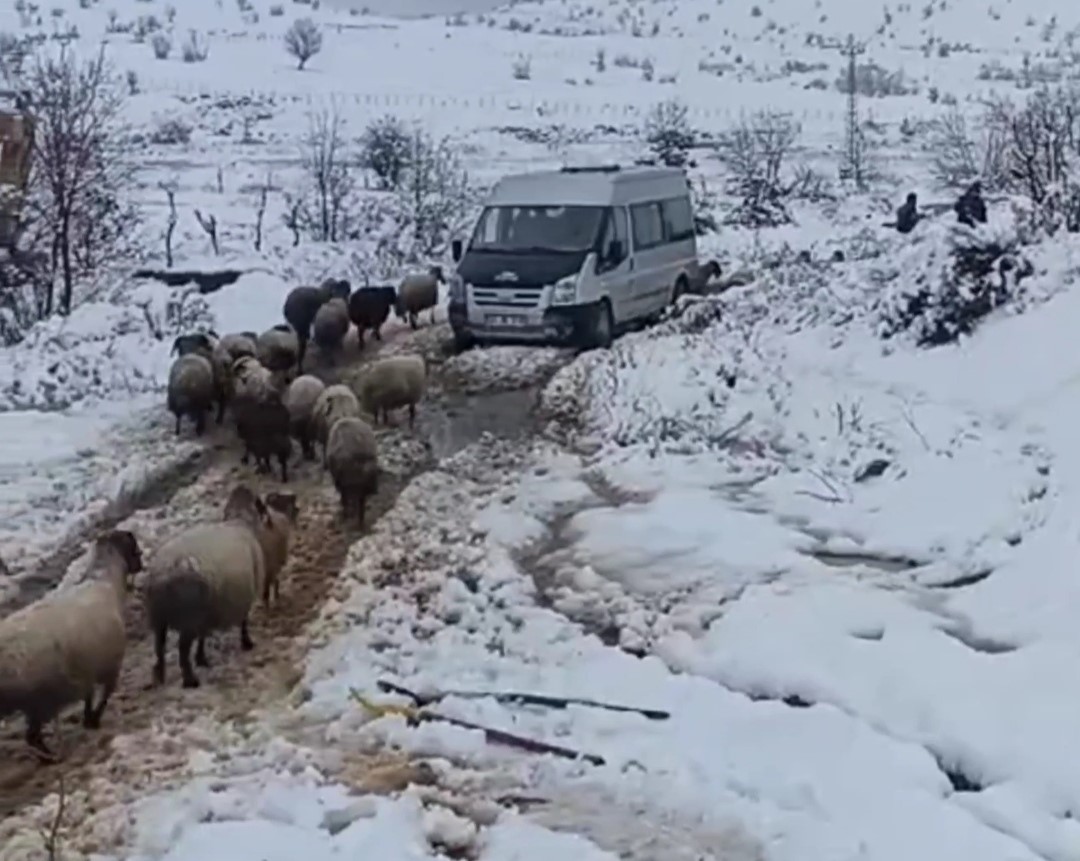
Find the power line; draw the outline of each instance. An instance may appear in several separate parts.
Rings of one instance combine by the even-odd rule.
[[[866,42],[857,42],[851,33],[845,42],[824,42],[823,47],[838,48],[848,61],[847,74],[847,104],[845,128],[845,147],[844,160],[840,169],[840,179],[852,179],[860,190],[865,187],[865,171],[862,133],[859,124],[858,118],[857,59],[866,52]]]

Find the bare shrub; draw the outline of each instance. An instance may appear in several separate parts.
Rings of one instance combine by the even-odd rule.
[[[307,62],[322,50],[323,36],[318,26],[309,18],[300,18],[295,21],[286,32],[284,38],[285,46],[288,53],[297,60],[297,70],[303,70]]]
[[[871,63],[857,65],[855,77],[855,89],[858,95],[869,97],[879,97],[911,95],[917,93],[917,86],[907,81],[905,74],[902,70],[890,72],[880,65]],[[850,94],[850,84],[845,72],[837,78],[834,85],[841,93]]]
[[[215,256],[220,255],[220,249],[218,229],[218,223],[216,217],[212,214],[204,216],[200,210],[196,209],[194,213],[197,222],[210,241],[212,250]]]
[[[360,141],[360,165],[374,173],[381,188],[385,190],[395,190],[398,186],[409,159],[411,136],[409,130],[402,120],[392,115],[387,115],[371,122],[365,129]]]
[[[281,5],[271,5],[268,10],[271,17],[284,17],[284,7]]]
[[[532,75],[531,68],[531,58],[526,55],[521,55],[512,63],[512,77],[516,80],[526,81],[531,79]]]
[[[151,46],[155,59],[164,60],[169,57],[172,49],[172,42],[170,38],[163,33],[155,33],[151,41]]]
[[[447,241],[449,235],[459,227],[462,220],[468,214],[470,205],[468,176],[462,165],[460,153],[447,138],[436,139],[422,129],[416,128],[410,137],[408,162],[399,186],[399,197],[402,213],[408,223],[413,243],[414,256],[427,256],[432,254]]]
[[[178,214],[176,204],[176,187],[174,183],[161,183],[160,188],[165,192],[169,211],[169,215],[163,235],[166,267],[171,269],[174,264],[173,241],[175,230],[178,224]]]
[[[687,164],[690,150],[695,144],[695,135],[689,123],[687,106],[675,98],[655,104],[647,116],[644,125],[644,136],[651,150],[663,164],[673,167],[682,167]]]
[[[785,201],[805,192],[811,184],[811,174],[805,171],[792,175],[786,167],[801,132],[799,124],[786,114],[770,111],[761,111],[744,120],[720,138],[717,147],[718,155],[728,171],[728,190],[742,200],[728,221],[749,226],[771,226],[791,222]]]
[[[151,143],[158,145],[182,145],[190,142],[193,131],[192,126],[178,117],[157,118],[149,138]]]
[[[350,206],[354,199],[355,185],[350,169],[346,143],[344,119],[336,104],[329,108],[310,114],[308,118],[308,129],[301,141],[301,156],[306,186],[296,198],[295,229],[317,241],[334,242],[347,237]]]
[[[130,177],[127,141],[121,118],[125,98],[121,83],[100,52],[93,60],[81,61],[64,45],[57,53],[39,54],[19,84],[31,93],[36,120],[29,203],[32,228],[28,248],[48,249],[53,285],[60,286],[60,300],[54,304],[54,289],[50,289],[41,309],[41,315],[71,312],[76,280],[116,257],[133,226],[134,212],[119,202]]]
[[[1001,189],[1004,181],[1004,158],[1005,152],[1003,131],[991,123],[982,122],[979,128],[973,128],[963,113],[955,108],[931,123],[926,148],[930,156],[931,170],[937,182],[947,188],[960,188],[979,178],[987,188]]]
[[[199,34],[195,29],[189,30],[188,37],[182,46],[181,51],[181,58],[186,63],[204,62],[208,57],[209,51],[209,45],[205,38]]]

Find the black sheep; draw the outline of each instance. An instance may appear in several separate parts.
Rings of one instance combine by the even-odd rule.
[[[397,295],[395,288],[391,286],[381,287],[362,287],[352,294],[348,302],[349,318],[356,327],[359,346],[364,346],[363,336],[365,329],[371,329],[376,340],[381,341],[381,327],[388,318],[391,310],[395,306]]]
[[[286,298],[283,309],[283,316],[297,334],[298,344],[297,369],[302,373],[307,344],[311,336],[311,328],[315,317],[322,305],[332,298],[341,298],[348,301],[351,287],[347,280],[326,279],[320,287],[303,286],[293,289]]]

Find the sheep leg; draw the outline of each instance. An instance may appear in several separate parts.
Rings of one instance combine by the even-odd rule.
[[[281,479],[283,483],[288,483],[288,452],[284,452],[279,455],[279,461],[281,472]]]
[[[414,312],[410,311],[408,315],[410,327],[414,330],[418,329],[419,322],[418,315]]]
[[[84,713],[84,726],[89,729],[100,729],[103,714],[107,705],[117,686],[119,675],[119,670],[113,676],[104,680],[101,699],[95,708],[88,714]],[[90,703],[90,697],[86,702]]]
[[[254,643],[250,636],[249,629],[249,624],[247,619],[245,619],[240,626],[240,646],[243,651],[251,651],[254,647]]]
[[[355,502],[356,514],[358,525],[362,528],[364,524],[366,511],[366,494],[359,494]]]
[[[198,688],[200,683],[193,670],[191,662],[191,651],[196,638],[194,634],[181,631],[178,648],[180,669],[183,679],[182,688]]]
[[[89,729],[94,729],[98,728],[94,723],[93,688],[84,698],[83,707],[83,727]]]
[[[362,351],[364,347],[364,331],[363,327],[358,326],[356,327],[357,335],[358,348]]]
[[[382,341],[381,330],[381,323],[373,328],[373,334],[375,339],[381,342]]]
[[[165,654],[168,628],[164,625],[160,625],[154,629],[154,643],[156,660],[153,670],[153,685],[162,685],[165,681]]]
[[[27,730],[25,736],[26,743],[39,758],[45,761],[56,762],[58,758],[54,752],[45,744],[43,736],[43,728],[44,722],[38,714],[27,714]]]
[[[200,410],[195,417],[195,428],[196,436],[201,436],[205,432],[206,420],[206,413]]]
[[[181,432],[181,417],[178,413],[175,418],[175,435],[179,436]]]
[[[310,461],[317,459],[313,442],[310,437],[310,434],[305,431],[300,435],[300,441],[303,458]]]
[[[306,353],[307,341],[307,336],[298,333],[298,345],[297,368],[299,374],[303,374],[303,364]]]
[[[194,661],[195,665],[204,668],[211,668],[206,653],[206,636],[204,635],[197,639]]]
[[[408,410],[409,426],[411,430],[415,424],[416,412],[416,405],[411,402],[408,406]]]
[[[225,416],[226,406],[226,399],[222,397],[218,399],[218,404],[216,418],[216,422],[219,426],[223,424]]]

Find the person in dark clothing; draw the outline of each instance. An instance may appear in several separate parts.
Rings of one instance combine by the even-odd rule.
[[[981,193],[981,185],[980,181],[974,181],[955,203],[954,208],[959,222],[973,228],[978,224],[985,224],[987,220],[987,209]]]
[[[917,195],[913,192],[908,194],[904,204],[897,209],[896,216],[896,229],[902,234],[910,233],[921,218],[921,216],[917,209]]]

